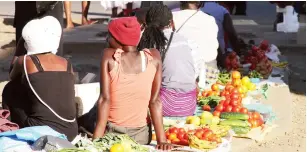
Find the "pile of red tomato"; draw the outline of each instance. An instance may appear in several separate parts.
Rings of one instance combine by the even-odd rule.
[[[165,132],[166,136],[167,139],[169,143],[186,146],[190,145],[189,144],[188,139],[188,135],[190,134],[194,134],[195,136],[201,140],[203,140],[215,142],[220,143],[222,142],[221,138],[217,137],[209,128],[202,128],[194,130],[185,131],[185,129],[181,128],[172,127],[172,128]]]
[[[248,112],[249,117],[248,121],[251,125],[251,128],[256,128],[260,126],[263,126],[264,122],[261,116],[258,112]]]
[[[169,143],[181,145],[187,146],[189,145],[188,138],[188,132],[184,131],[186,130],[182,128],[171,127],[173,128],[167,129],[169,130],[165,132],[166,137]]]

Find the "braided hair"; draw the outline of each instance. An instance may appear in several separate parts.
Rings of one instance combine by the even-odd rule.
[[[165,47],[168,41],[164,34],[162,30],[167,26],[168,26],[173,18],[172,13],[169,8],[165,5],[155,5],[150,8],[146,14],[146,20],[145,18],[146,24],[145,22],[146,26],[141,38],[140,42],[138,46],[138,50],[141,50],[145,48],[155,48],[159,50],[161,54],[161,57],[164,58],[165,52]]]

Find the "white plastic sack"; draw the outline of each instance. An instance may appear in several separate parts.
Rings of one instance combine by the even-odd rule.
[[[265,53],[268,58],[273,61],[278,63],[280,60],[278,56],[282,54],[281,53],[277,47],[276,45],[272,44],[271,43],[270,50],[269,51]]]
[[[82,101],[83,107],[83,114],[84,114],[88,113],[93,106],[94,106],[97,101],[100,94],[100,86],[99,82],[97,83],[80,84],[76,84],[75,87],[75,95],[76,97],[80,97]]]
[[[283,12],[283,21],[282,23],[278,23],[277,26],[277,31],[280,32],[290,33],[294,32],[298,32],[299,26],[298,15],[295,11],[293,7],[294,6],[286,6]]]

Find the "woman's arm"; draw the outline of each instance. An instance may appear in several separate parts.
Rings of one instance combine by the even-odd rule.
[[[102,137],[104,134],[107,123],[108,118],[109,114],[110,94],[110,80],[108,64],[109,62],[112,57],[111,51],[107,50],[104,50],[102,59],[101,63],[100,82],[100,94],[99,98],[97,102],[98,102],[97,107],[98,105],[97,118],[97,123],[94,132],[93,139]]]
[[[12,68],[9,74],[11,80],[15,79],[17,77],[22,74],[23,70],[23,65],[22,67],[23,63],[23,58],[25,57],[21,56],[18,58],[18,56],[15,60],[15,62],[12,66]]]
[[[159,149],[168,150],[172,148],[169,144],[166,144],[167,142],[165,134],[163,127],[163,121],[162,108],[162,104],[159,98],[159,94],[161,85],[162,77],[162,63],[160,53],[155,49],[151,49],[151,53],[152,53],[154,59],[153,61],[156,66],[157,71],[156,72],[152,86],[151,97],[149,104],[149,106],[150,112],[154,127],[157,137],[157,144],[158,142],[157,148]]]

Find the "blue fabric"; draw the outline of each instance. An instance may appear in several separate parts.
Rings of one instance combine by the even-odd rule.
[[[2,145],[6,142],[3,143],[3,137],[7,137],[13,139],[19,140],[21,141],[25,141],[29,143],[33,143],[34,142],[39,138],[45,135],[49,135],[57,137],[64,139],[68,139],[67,138],[64,134],[61,134],[57,132],[51,128],[47,126],[35,126],[33,127],[29,127],[17,130],[0,133],[0,145]]]
[[[225,49],[224,32],[223,26],[224,16],[225,14],[229,14],[228,10],[222,6],[215,2],[205,2],[205,5],[200,10],[214,17],[216,21],[216,23],[218,27],[218,38],[219,44],[222,50],[224,51]]]
[[[21,149],[25,152],[32,151],[30,147],[30,145],[34,143],[37,139],[45,135],[49,135],[57,137],[63,139],[67,140],[67,137],[63,134],[61,134],[55,131],[54,130],[47,126],[36,126],[32,127],[29,127],[13,131],[11,131],[0,133],[0,152],[7,151],[21,151]]]

